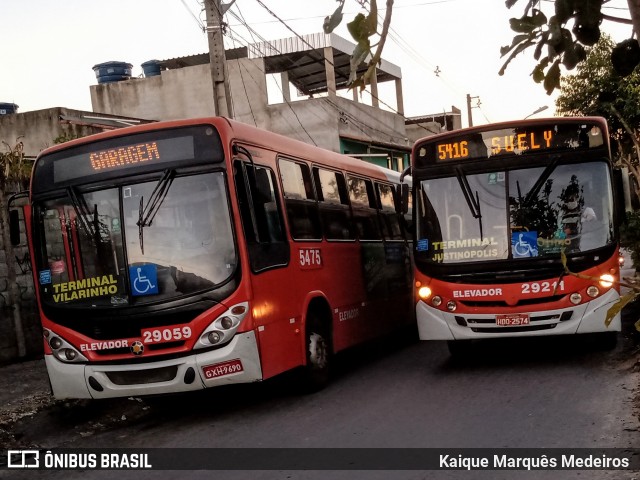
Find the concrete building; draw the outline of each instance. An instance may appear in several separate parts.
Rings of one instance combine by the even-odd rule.
[[[17,113],[0,115],[0,141],[6,143],[5,148],[13,148],[18,142],[22,142],[25,155],[30,158],[34,158],[43,150],[55,144],[105,131],[143,123],[149,123],[149,120],[82,111],[60,107]]]
[[[399,171],[408,165],[411,146],[416,139],[431,134],[434,129],[412,119],[407,129],[404,107],[401,68],[383,59],[368,89],[370,104],[362,103],[358,90],[347,91],[351,57],[355,45],[334,34],[314,34],[252,44],[247,47],[226,51],[228,80],[234,119],[331,150],[355,156]],[[213,115],[214,107],[209,55],[204,54],[159,61],[161,69],[152,76],[90,86],[92,110],[111,114],[158,120],[164,120]],[[392,82],[395,98],[391,105],[379,100],[379,85],[384,82]],[[366,71],[366,64],[361,64],[358,71]],[[459,120],[459,109],[451,117]],[[452,122],[442,121],[441,125],[450,126]]]

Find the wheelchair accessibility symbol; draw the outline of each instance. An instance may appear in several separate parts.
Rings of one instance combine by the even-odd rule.
[[[513,232],[511,242],[513,258],[530,257],[534,257],[538,256],[537,235],[537,231],[527,231],[523,232]]]
[[[159,293],[157,278],[157,267],[153,264],[149,264],[147,265],[138,265],[129,267],[130,281],[132,295],[135,296],[150,295]]]

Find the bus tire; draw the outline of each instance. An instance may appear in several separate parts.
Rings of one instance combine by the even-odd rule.
[[[328,384],[330,376],[330,366],[332,354],[330,335],[330,330],[328,326],[328,321],[324,321],[322,316],[317,310],[311,310],[308,314],[306,323],[305,334],[305,341],[306,363],[303,370],[303,387],[306,392],[314,392],[323,388]]]

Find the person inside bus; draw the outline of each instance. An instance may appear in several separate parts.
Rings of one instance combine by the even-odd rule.
[[[567,248],[568,252],[580,251],[580,236],[583,231],[583,226],[585,223],[595,221],[597,218],[594,210],[590,207],[584,207],[584,200],[580,195],[577,184],[572,184],[567,187],[564,193],[561,209],[561,227],[567,239],[571,240],[570,244]]]

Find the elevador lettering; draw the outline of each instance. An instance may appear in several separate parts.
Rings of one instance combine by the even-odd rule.
[[[91,277],[79,280],[53,284],[54,292],[52,296],[55,303],[66,302],[81,299],[111,295],[115,295],[118,291],[118,281],[113,274],[96,277]]]

